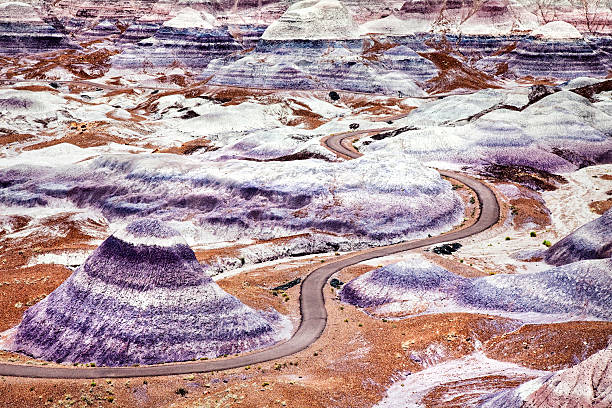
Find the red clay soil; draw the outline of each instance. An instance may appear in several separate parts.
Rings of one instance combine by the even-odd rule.
[[[40,300],[58,286],[70,275],[71,271],[63,266],[59,265],[37,265],[30,267],[26,267],[33,256],[49,253],[80,250],[92,250],[96,247],[89,244],[94,237],[85,233],[84,230],[96,230],[103,234],[106,230],[106,225],[93,220],[79,221],[72,219],[69,212],[42,218],[31,227],[32,218],[22,216],[2,217],[2,224],[10,228],[11,233],[26,232],[29,227],[31,232],[18,237],[8,237],[5,229],[0,230],[0,266],[2,273],[0,280],[0,331],[7,329],[18,322],[26,308]]]
[[[169,84],[174,84],[183,87],[187,86],[189,84],[188,79],[185,75],[173,74],[171,75],[163,75],[156,78],[156,80],[162,83]]]
[[[18,324],[22,317],[23,313],[29,307],[41,300],[55,289],[71,274],[72,270],[60,265],[38,265],[31,267],[3,269],[0,284],[0,331],[4,331]]]
[[[274,94],[274,91],[270,90],[251,89],[235,87],[210,87],[207,91],[207,96],[208,96],[217,101],[222,102],[224,106],[237,105],[242,103],[255,97],[261,97]]]
[[[126,139],[110,134],[104,130],[108,129],[109,124],[104,122],[89,122],[85,124],[85,128],[82,128],[80,123],[76,128],[68,128],[64,136],[51,140],[38,143],[26,147],[22,150],[36,150],[64,143],[68,143],[83,148],[102,146],[112,143],[125,144],[135,143],[138,139]]]
[[[363,58],[372,62],[378,61],[384,52],[399,45],[387,39],[383,40],[379,40],[371,37],[368,41],[364,41],[361,54]]]
[[[535,78],[531,76],[524,76],[526,77],[519,78],[516,83],[523,84],[540,85],[553,86],[558,85],[560,81],[553,78]]]
[[[455,257],[447,257],[435,254],[432,252],[424,252],[420,254],[430,261],[451,272],[457,275],[469,278],[476,278],[490,275],[487,272],[470,266],[470,259],[464,259],[463,263],[459,262]]]
[[[0,133],[0,146],[5,146],[13,143],[26,141],[35,137],[34,135],[30,134],[8,133],[6,134]],[[0,132],[2,132],[2,129],[0,129]]]
[[[358,112],[360,114],[367,113],[365,114],[370,114],[375,118],[377,122],[387,121],[391,121],[402,118],[406,116],[412,111],[417,108],[413,106],[409,106],[403,109],[397,110],[397,107],[391,106],[387,106],[380,104],[382,105],[375,105],[365,108]]]
[[[0,235],[0,243],[2,247],[0,254],[0,265],[8,269],[19,268],[27,264],[32,256],[50,252],[66,251],[82,249],[94,249],[89,243],[94,237],[84,232],[85,229],[96,231],[101,235],[105,234],[107,225],[95,220],[77,221],[71,218],[72,213],[63,213],[38,220],[34,226],[29,226],[31,219],[27,217],[12,217],[6,222],[13,223],[12,232],[27,232],[26,228],[31,228],[31,232],[18,237],[8,237],[5,233]]]
[[[211,141],[206,138],[199,138],[186,142],[179,146],[175,146],[154,151],[154,153],[165,153],[185,155],[189,155],[201,150],[206,151],[210,151],[218,149],[215,146],[211,145]]]
[[[550,212],[546,206],[545,203],[532,198],[525,197],[512,200],[510,200],[512,215],[513,213],[513,221],[515,228],[520,229],[526,225],[532,223],[536,224],[538,228],[542,229],[551,224]]]
[[[55,68],[62,67],[81,79],[92,79],[102,77],[110,68],[110,57],[118,53],[118,50],[97,49],[92,51],[68,49],[29,56],[29,58],[36,58],[38,62],[21,65],[21,63],[16,62],[15,66],[7,71],[7,77],[10,78],[17,75],[22,75],[26,79],[45,79],[47,72]]]
[[[433,62],[439,70],[438,75],[425,83],[427,89],[430,94],[434,94],[447,93],[457,89],[464,89],[475,90],[495,88],[501,88],[495,82],[495,78],[466,64],[448,53],[443,51],[438,51],[434,52],[422,52],[418,54]]]
[[[402,99],[395,97],[381,97],[373,98],[363,95],[346,93],[348,94],[342,94],[340,102],[351,109],[352,109],[354,115],[365,114],[391,116],[406,114],[415,109],[415,107],[409,106],[402,107]]]
[[[54,93],[58,93],[60,92],[53,88],[48,86],[36,85],[25,85],[23,86],[18,86],[10,88],[10,89],[27,91],[36,92],[45,92]]]
[[[123,88],[121,89],[112,90],[103,95],[105,96],[103,97],[111,97],[123,94],[131,95],[135,94],[135,92],[133,88]],[[120,85],[118,82],[116,85]]]
[[[308,105],[292,98],[284,101],[281,97],[282,102],[287,108],[291,109],[291,114],[295,117],[285,122],[285,124],[289,126],[294,126],[303,125],[307,129],[314,129],[328,122],[322,116],[312,111]],[[295,108],[291,105],[294,104],[299,106],[302,108]]]
[[[322,116],[313,112],[309,110],[303,109],[292,109],[292,114],[294,117],[288,120],[281,120],[281,124],[282,123],[287,126],[301,126],[306,129],[310,130],[315,129],[319,127],[327,122]]]
[[[447,383],[435,387],[424,396],[421,402],[426,408],[434,408],[438,407],[451,408],[461,408],[477,406],[482,396],[488,394],[505,389],[514,388],[521,384],[534,378],[530,376],[520,376],[511,378],[500,375],[491,375],[489,376],[477,377],[464,380]]]
[[[501,47],[493,53],[492,52],[491,56],[498,56],[507,54],[513,51],[517,48],[518,44],[518,41],[514,41],[516,42]]]
[[[597,214],[601,215],[607,211],[611,208],[612,208],[612,198],[607,198],[609,199],[598,201],[596,201],[589,203],[589,206],[590,210]]]
[[[545,370],[559,370],[568,368],[584,360],[594,353],[607,347],[609,339],[612,335],[612,322],[581,321],[551,324],[528,324],[516,331],[492,338],[485,345],[485,353],[491,358],[514,363],[536,369]]]

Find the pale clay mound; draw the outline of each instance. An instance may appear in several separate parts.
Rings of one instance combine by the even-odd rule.
[[[182,219],[186,216],[196,226],[216,235],[216,240],[268,239],[314,231],[336,234],[353,243],[374,242],[378,243],[404,240],[408,237],[450,229],[463,216],[463,204],[453,191],[450,183],[442,179],[438,172],[412,161],[399,160],[393,155],[369,155],[357,160],[335,163],[318,160],[259,162],[242,160],[210,161],[201,156],[179,156],[167,154],[151,154],[124,155],[106,155],[90,161],[60,168],[16,166],[0,171],[0,179],[10,181],[11,186],[0,190],[0,202],[11,207],[36,207],[49,205],[97,208],[108,218],[117,220],[148,215],[161,218]],[[39,156],[31,157],[44,159],[44,152],[38,150]],[[392,220],[386,214],[395,214]],[[365,199],[369,206],[362,206]]]
[[[340,293],[341,301],[363,308],[374,315],[411,315],[423,313],[436,313],[454,311],[485,312],[530,319],[546,319],[547,314],[557,320],[583,318],[587,316],[610,321],[612,316],[609,306],[612,301],[612,259],[582,261],[539,272],[512,275],[500,274],[479,278],[462,278],[415,255],[408,261],[388,265],[362,275],[345,284]]]
[[[265,40],[284,40],[307,39],[311,40],[326,39],[346,39],[358,37],[358,28],[348,10],[339,0],[304,0],[294,4],[276,21],[267,28],[262,37]]]
[[[203,14],[188,7],[179,11],[177,15],[163,24],[166,27],[179,28],[177,29],[187,28],[204,29],[202,30],[210,29],[214,29],[215,17],[207,13]]]
[[[579,39],[583,38],[582,34],[571,24],[563,21],[554,21],[539,27],[531,32],[531,36],[545,40]]]

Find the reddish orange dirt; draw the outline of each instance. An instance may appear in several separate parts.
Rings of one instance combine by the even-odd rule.
[[[466,89],[475,90],[495,88],[501,88],[495,82],[495,78],[466,64],[443,50],[435,52],[423,52],[418,54],[427,59],[435,64],[439,71],[437,76],[427,81],[426,83],[429,93],[434,94],[447,93],[457,89]]]
[[[103,95],[107,98],[123,94],[131,95],[135,94],[135,92],[133,88],[124,88],[120,89],[116,89],[108,92]],[[115,84],[120,86],[120,83]],[[113,85],[112,81],[110,84]]]
[[[501,47],[493,53],[492,52],[491,56],[498,56],[507,54],[515,50],[518,45],[518,41],[514,41],[516,42]]]
[[[294,117],[288,120],[281,120],[281,124],[282,123],[288,126],[302,126],[306,129],[315,129],[327,122],[327,120],[324,120],[322,116],[311,111],[309,107],[304,105],[304,109],[296,109],[291,107],[287,104],[286,106],[291,109],[291,113]],[[295,103],[300,103],[297,101],[292,101]]]
[[[513,220],[515,227],[520,229],[527,224],[534,223],[540,228],[543,228],[551,224],[550,214],[544,203],[537,200],[525,197],[513,200],[510,199],[511,209],[514,216]]]
[[[104,231],[106,226],[94,221],[86,221],[81,224],[70,218],[72,214],[64,213],[44,218],[31,226],[33,221],[30,217],[20,216],[1,217],[2,224],[10,228],[12,233],[23,233],[30,229],[31,233],[16,237],[9,237],[5,229],[0,230],[0,245],[3,249],[0,253],[0,266],[2,270],[2,276],[0,280],[0,331],[5,330],[18,323],[24,311],[30,306],[36,303],[62,283],[72,272],[68,269],[59,265],[37,265],[25,267],[33,256],[48,253],[78,250],[94,250],[93,246],[89,244],[93,237],[83,232],[83,229]],[[35,242],[36,246],[31,245]]]
[[[173,75],[163,75],[156,78],[159,82],[163,83],[179,85],[179,86],[184,87],[188,85],[188,78],[184,75],[180,75],[177,74]]]
[[[45,92],[54,93],[58,93],[60,92],[53,88],[48,86],[34,85],[27,85],[23,86],[17,86],[10,89],[27,91],[36,92]]]
[[[96,406],[157,407],[246,406],[347,407],[368,407],[380,400],[388,387],[400,373],[423,370],[423,362],[431,364],[473,353],[477,340],[488,345],[517,329],[518,323],[510,319],[476,314],[444,314],[414,317],[406,320],[385,322],[368,316],[356,308],[338,301],[335,290],[327,284],[324,290],[329,314],[328,324],[322,336],[314,345],[293,356],[249,367],[214,373],[164,377],[103,380],[40,380],[4,377],[0,379],[1,407],[86,406],[91,403]],[[297,321],[299,308],[299,285],[275,295],[271,288],[305,275],[328,260],[341,258],[334,256],[310,259],[253,270],[219,281],[221,286],[250,306],[262,309],[273,307]],[[479,387],[493,392],[523,382],[529,378],[506,378],[491,376],[478,379]],[[458,382],[434,388],[424,399],[432,407],[447,393],[469,388],[469,384]],[[358,265],[342,270],[336,277],[344,281],[367,271],[373,267]],[[546,350],[535,346],[537,353],[529,361],[537,361]],[[600,330],[587,335],[588,339],[608,333]],[[8,354],[1,354],[0,359],[13,358]],[[588,330],[578,330],[580,339]],[[536,346],[538,340],[528,340]],[[421,358],[421,363],[410,356]],[[432,347],[439,352],[431,354]]]
[[[364,114],[369,114],[375,116],[388,116],[391,118],[384,118],[384,120],[392,120],[392,117],[403,115],[406,115],[416,108],[412,106],[404,106],[402,103],[402,99],[394,97],[375,98],[371,98],[363,95],[346,93],[346,94],[342,93],[340,102],[349,107],[355,115]]]
[[[389,40],[379,40],[375,38],[370,38],[369,41],[364,41],[362,49],[362,57],[367,60],[374,62],[379,61],[382,54],[387,51],[399,45]]]
[[[466,380],[451,382],[435,387],[423,397],[422,404],[427,408],[434,408],[438,407],[451,408],[463,408],[467,406],[474,406],[482,395],[488,393],[493,393],[502,389],[513,388],[521,384],[534,378],[529,376],[512,377],[511,378],[500,375],[487,376],[472,378]]]
[[[22,142],[26,141],[35,137],[34,135],[30,134],[29,134],[7,133],[9,134],[0,134],[0,146],[5,146],[11,144],[11,143]]]
[[[510,184],[519,189],[522,197],[510,200],[506,199],[513,224],[516,229],[522,229],[528,224],[534,223],[539,228],[544,228],[550,225],[552,221],[550,216],[550,212],[546,206],[543,199],[537,199],[541,196],[538,192],[522,185],[508,181],[500,180],[503,184]]]
[[[554,86],[559,84],[559,81],[555,79],[551,78],[535,78],[531,76],[524,76],[526,77],[519,78],[516,83],[524,84],[539,85]]]
[[[25,64],[20,63],[17,59],[13,60],[11,65],[6,74],[9,79],[17,75],[22,75],[26,79],[45,79],[46,74],[51,70],[59,67],[65,69],[74,75],[81,79],[92,79],[102,77],[110,68],[109,58],[118,53],[118,50],[98,49],[87,51],[87,47],[92,44],[86,44],[83,50],[67,49],[28,56],[38,61],[34,63],[29,62]]]
[[[457,275],[469,278],[473,278],[487,276],[489,275],[489,273],[470,266],[470,258],[464,259],[463,264],[454,258],[450,258],[435,254],[431,252],[423,252],[422,254],[427,259]]]
[[[612,335],[612,322],[583,321],[552,324],[526,325],[516,331],[492,338],[485,345],[485,352],[491,358],[514,363],[536,369],[547,370],[558,370],[568,368],[587,358],[596,352],[607,347],[608,340]]]
[[[96,247],[90,244],[93,237],[83,231],[97,231],[102,235],[106,230],[106,225],[94,220],[78,221],[71,218],[72,213],[62,213],[35,221],[29,217],[21,216],[8,216],[0,217],[1,225],[10,228],[11,233],[19,233],[18,237],[11,237],[5,228],[0,229],[0,266],[2,273],[0,280],[0,331],[6,330],[19,322],[24,311],[30,306],[39,301],[58,286],[70,275],[71,271],[63,266],[59,265],[43,265],[26,266],[32,257],[47,253],[60,253],[65,251],[86,250],[92,250]]]
[[[6,233],[0,230],[0,243],[2,247],[0,254],[0,265],[8,269],[19,268],[27,264],[32,256],[44,253],[80,249],[90,249],[94,248],[88,243],[94,238],[83,230],[96,231],[102,236],[106,231],[106,225],[94,220],[78,221],[71,219],[72,213],[62,213],[44,218],[35,222],[30,217],[20,216],[13,216],[0,219],[4,223],[10,224],[13,233],[18,232],[24,234],[17,237],[8,237]],[[32,231],[27,233],[28,228]]]
[[[612,198],[607,198],[609,199],[598,201],[596,201],[589,203],[589,208],[595,213],[601,215],[607,211],[611,208],[612,208]]]
[[[203,138],[199,138],[184,143],[181,145],[168,148],[161,149],[153,152],[187,155],[194,153],[201,150],[206,151],[215,150],[215,147],[211,145],[210,139]]]
[[[54,290],[71,274],[71,270],[59,265],[36,265],[38,266],[10,269],[3,269],[0,284],[0,331],[4,331],[18,324],[22,317],[23,312],[28,308],[39,301]]]
[[[113,124],[99,121],[68,124],[65,133],[54,139],[48,140],[24,147],[23,150],[36,150],[64,143],[68,143],[83,148],[102,146],[112,143],[136,145],[141,145],[141,147],[149,148],[153,147],[148,143],[143,143],[135,138],[122,138],[110,133]],[[137,126],[129,121],[123,121],[121,126],[130,128],[135,131],[138,131]]]

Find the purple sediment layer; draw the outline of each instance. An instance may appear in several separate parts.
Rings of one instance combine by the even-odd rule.
[[[150,244],[127,242],[115,236],[110,237],[57,289],[46,298],[25,312],[23,320],[16,328],[9,348],[14,351],[57,362],[95,363],[99,365],[113,366],[160,363],[239,353],[272,345],[283,337],[281,331],[286,325],[284,318],[274,311],[265,312],[253,310],[225,292],[205,274],[190,248],[176,239],[167,246],[155,244],[179,234],[159,223],[148,221],[144,223],[133,223],[120,233],[121,237],[146,237],[146,227],[151,229]]]

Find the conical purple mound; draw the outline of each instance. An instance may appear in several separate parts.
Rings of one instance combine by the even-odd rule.
[[[262,312],[255,311],[224,291],[205,274],[194,254],[177,232],[157,221],[146,220],[133,223],[110,237],[59,287],[46,298],[26,311],[22,321],[15,329],[9,348],[38,358],[60,362],[95,363],[99,365],[115,366],[179,361],[237,353],[269,346],[283,338],[287,334],[289,325],[287,320],[274,311]]]

